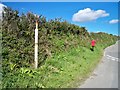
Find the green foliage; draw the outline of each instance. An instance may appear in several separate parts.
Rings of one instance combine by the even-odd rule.
[[[15,87],[21,88],[19,87],[28,88],[33,88],[56,87],[60,87],[71,86],[69,85],[65,85],[67,84],[73,80],[77,80],[75,78],[76,75],[81,75],[82,78],[92,67],[93,69],[94,64],[98,62],[98,60],[92,60],[98,58],[100,53],[101,53],[101,49],[102,49],[116,42],[116,41],[118,37],[113,35],[101,32],[99,33],[91,33],[89,34],[85,27],[80,27],[73,24],[71,24],[59,18],[58,19],[50,20],[47,21],[45,17],[41,15],[38,19],[30,12],[25,15],[26,14],[19,15],[19,12],[10,8],[4,8],[3,18],[2,25],[2,68],[3,80],[2,85],[3,83],[3,88],[12,87],[17,88]],[[39,68],[36,70],[33,69],[34,63],[34,35],[35,23],[36,19],[38,20],[39,26],[39,57]],[[96,56],[94,56],[90,50],[90,43],[93,38],[97,41],[96,50]],[[78,68],[79,66],[83,68]]]

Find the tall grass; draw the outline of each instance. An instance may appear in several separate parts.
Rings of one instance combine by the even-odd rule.
[[[33,88],[37,88],[35,87],[42,88],[61,88],[72,87],[76,87],[89,76],[100,60],[100,59],[102,55],[102,51],[103,51],[101,47],[96,45],[94,53],[93,51],[92,51],[88,48],[83,47],[79,46],[75,47],[77,48],[71,48],[67,51],[63,51],[58,54],[56,54],[52,57],[47,60],[46,61],[44,65],[43,65],[39,68],[35,70],[34,69],[22,68],[14,73],[14,75],[12,74],[8,74],[6,78],[4,80],[3,86],[6,87],[16,87]]]

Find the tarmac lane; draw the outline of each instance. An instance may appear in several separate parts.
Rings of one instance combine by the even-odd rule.
[[[120,46],[120,40],[119,42],[115,42],[117,43],[111,46],[106,48],[104,52],[104,55],[100,63],[89,78],[78,88],[117,88],[119,87],[118,82],[119,81],[118,78],[119,80],[118,76],[118,74],[120,78],[120,74],[117,73],[120,72],[118,68],[118,63],[120,63],[120,57],[119,59],[120,53],[120,49],[118,49],[118,46]]]

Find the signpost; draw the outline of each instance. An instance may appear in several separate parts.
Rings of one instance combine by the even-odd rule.
[[[38,65],[38,21],[36,19],[36,23],[35,36],[35,51],[34,55],[35,57],[34,56],[35,65],[35,69],[37,69]]]

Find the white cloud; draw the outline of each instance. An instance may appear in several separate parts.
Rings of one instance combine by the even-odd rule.
[[[2,16],[3,7],[7,7],[6,6],[0,3],[0,18],[1,20]]]
[[[96,31],[98,33],[102,31]]]
[[[111,24],[114,24],[119,22],[119,20],[118,19],[114,19],[108,22]]]
[[[101,17],[104,17],[109,16],[109,13],[105,13],[107,12],[103,10],[96,10],[96,11],[89,9],[91,8],[85,8],[87,9],[80,10],[76,13],[73,15],[72,20],[76,22],[83,22],[92,21],[97,19]]]

